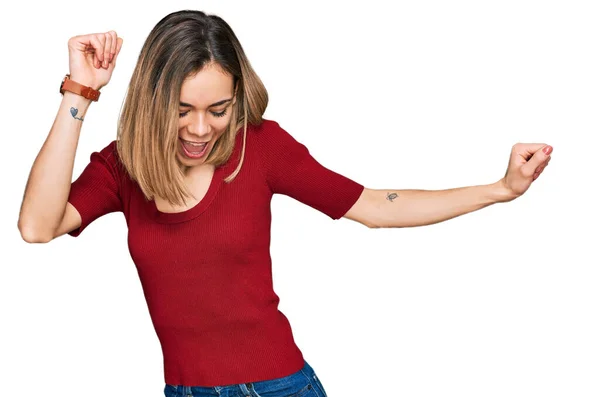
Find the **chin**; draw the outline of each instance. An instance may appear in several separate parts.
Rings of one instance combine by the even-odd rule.
[[[204,159],[190,159],[178,154],[178,158],[180,163],[185,167],[188,168],[200,165],[204,163]]]

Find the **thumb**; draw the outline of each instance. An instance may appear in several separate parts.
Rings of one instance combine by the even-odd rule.
[[[536,169],[545,162],[552,151],[552,146],[546,145],[533,144],[532,146],[524,145],[523,150],[526,153],[518,153],[526,156],[529,154],[534,153],[522,167],[523,174],[529,176],[533,176]]]

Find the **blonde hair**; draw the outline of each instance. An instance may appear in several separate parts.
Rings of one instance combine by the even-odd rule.
[[[117,136],[117,149],[120,159],[131,179],[138,183],[147,200],[151,200],[158,196],[175,205],[184,205],[186,197],[194,196],[184,184],[184,167],[177,157],[180,88],[187,76],[193,75],[209,65],[215,64],[233,77],[236,101],[232,106],[231,119],[225,132],[217,141],[204,163],[219,166],[227,162],[233,150],[237,131],[243,127],[243,143],[240,161],[233,173],[225,178],[225,182],[231,182],[240,171],[244,158],[248,124],[259,125],[268,103],[268,94],[262,82],[253,69],[232,29],[224,20],[217,16],[193,10],[183,10],[167,15],[154,27],[145,41],[132,76],[119,120]]]

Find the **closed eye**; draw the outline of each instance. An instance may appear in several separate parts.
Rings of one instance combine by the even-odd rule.
[[[210,111],[211,114],[216,117],[222,117],[226,115],[226,109],[225,109],[221,112],[216,112]],[[179,117],[182,118],[186,116],[189,112],[189,109],[188,111],[182,112],[179,113]]]
[[[226,115],[226,110],[228,109],[225,109],[221,112],[215,112],[211,111],[211,115],[212,114],[216,117],[222,117]]]

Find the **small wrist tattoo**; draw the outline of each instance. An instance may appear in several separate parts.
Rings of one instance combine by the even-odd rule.
[[[83,121],[84,119],[80,117],[76,117],[77,113],[78,113],[78,109],[71,107],[70,110],[70,112],[74,119],[75,119]]]
[[[395,193],[388,193],[387,197],[386,197],[389,201],[393,202],[394,199],[398,197],[399,196]]]

